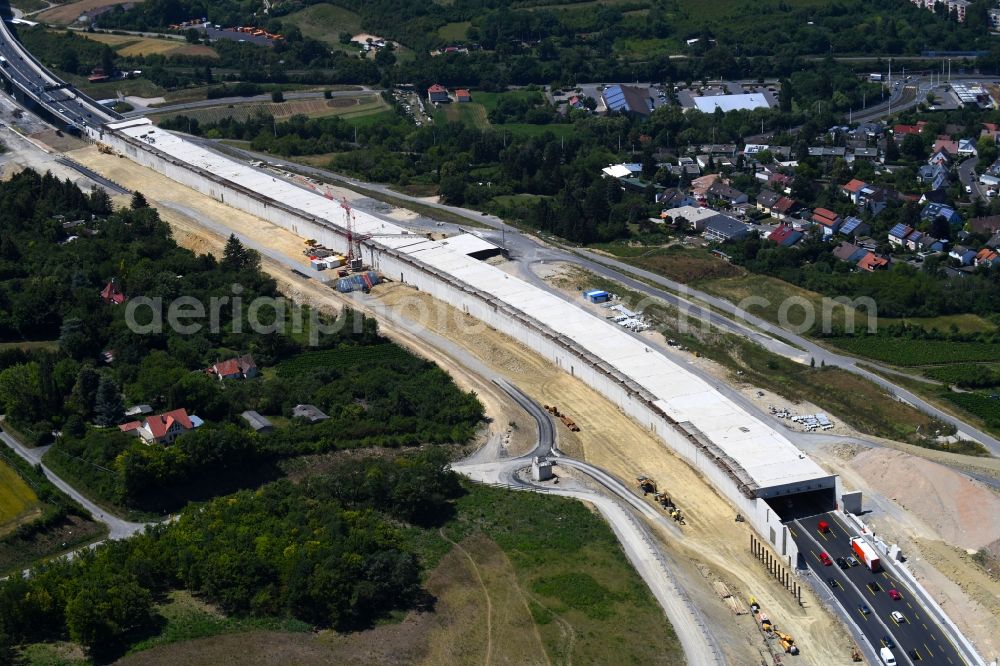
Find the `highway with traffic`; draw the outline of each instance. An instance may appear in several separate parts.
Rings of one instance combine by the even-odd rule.
[[[850,529],[838,514],[832,512],[793,521],[790,531],[810,572],[814,575],[817,588],[826,587],[830,600],[840,607],[849,627],[852,623],[876,651],[889,646],[898,663],[914,666],[925,664],[945,664],[957,666],[969,662],[927,609],[926,605],[894,569],[894,564],[884,555],[880,557],[879,571],[872,572],[852,549],[850,538],[857,535],[857,529]],[[828,531],[820,529],[820,522],[826,523]],[[894,612],[901,614],[902,619],[892,617]]]
[[[56,123],[57,129],[75,131],[88,127],[97,129],[104,123],[121,118],[117,114],[91,99],[72,86],[56,78],[29,53],[15,38],[10,26],[4,21],[0,21],[0,58],[0,74],[18,88],[24,96],[41,106],[55,119],[62,121],[61,127]]]

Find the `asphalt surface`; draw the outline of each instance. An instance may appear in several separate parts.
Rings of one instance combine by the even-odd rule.
[[[817,587],[826,587],[833,601],[841,607],[876,652],[885,645],[887,636],[895,646],[893,652],[898,664],[933,664],[957,665],[967,663],[941,627],[937,624],[904,581],[887,570],[873,573],[862,563],[844,570],[835,562],[839,558],[856,557],[848,540],[857,533],[847,528],[837,515],[828,513],[794,521],[790,531],[809,569],[816,578]],[[820,519],[830,523],[830,533],[822,534],[817,527]],[[828,554],[834,564],[824,567],[819,556],[822,551]],[[889,589],[896,589],[902,596],[895,602],[888,594]],[[898,622],[890,616],[894,610],[903,614],[904,622]],[[862,605],[868,608],[868,614],[858,608]],[[829,578],[835,580],[834,586],[828,583]]]
[[[969,193],[969,198],[973,201],[977,198],[985,202],[989,201],[984,189],[980,184],[975,170],[978,164],[978,157],[972,157],[959,164],[957,171],[960,182],[965,190]]]
[[[146,523],[131,522],[110,514],[78,491],[71,485],[63,480],[53,472],[42,462],[42,458],[49,447],[29,448],[4,431],[0,433],[0,439],[31,465],[40,467],[45,475],[56,487],[81,505],[92,514],[93,519],[103,523],[108,527],[109,533],[108,538],[112,540],[122,539],[143,531],[147,525]]]
[[[1,74],[52,114],[54,118],[62,119],[65,123],[62,129],[66,129],[70,126],[99,128],[102,123],[115,120],[118,116],[52,75],[31,56],[15,39],[6,22],[0,20],[0,55],[8,61],[0,67]]]

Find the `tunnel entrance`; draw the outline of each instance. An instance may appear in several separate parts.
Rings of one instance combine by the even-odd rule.
[[[785,522],[832,511],[837,508],[836,502],[835,487],[826,488],[772,497],[765,500],[770,508],[779,516],[781,522]]]

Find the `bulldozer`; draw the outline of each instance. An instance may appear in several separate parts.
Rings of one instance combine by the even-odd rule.
[[[651,478],[644,476],[639,476],[637,479],[637,484],[639,488],[643,493],[644,496],[651,492],[656,493],[657,491],[656,482]]]

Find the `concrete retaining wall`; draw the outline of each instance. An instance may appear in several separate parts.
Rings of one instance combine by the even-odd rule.
[[[792,563],[797,560],[795,546],[776,515],[764,501],[756,498],[756,488],[741,471],[716,448],[675,422],[652,402],[655,397],[576,344],[511,306],[439,272],[411,256],[368,241],[362,253],[370,265],[387,277],[411,285],[472,316],[529,347],[562,369],[593,387],[638,423],[649,430],[703,475],[713,487],[731,502],[761,536]],[[224,180],[213,174],[181,162],[157,150],[155,146],[122,134],[103,132],[99,139],[130,159],[221,202],[262,218],[305,238],[312,238],[330,249],[346,252],[346,239],[339,221],[322,220]],[[369,214],[355,211],[358,218]]]

